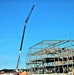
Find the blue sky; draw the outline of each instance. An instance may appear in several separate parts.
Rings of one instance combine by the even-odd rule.
[[[37,43],[43,40],[56,40],[65,39],[65,35],[66,35],[66,39],[70,39],[70,31],[72,35],[72,39],[74,39],[74,32],[73,34],[74,30],[73,28],[74,26],[74,0],[0,0],[0,69],[7,68],[16,68],[16,66],[19,50],[21,39],[24,23],[25,20],[28,14],[29,13],[32,6],[33,5],[35,5],[35,7],[32,13],[28,23],[27,25],[26,32],[24,40],[23,49],[22,48],[21,62],[19,66],[21,68],[26,68],[26,64],[27,58],[28,48]]]

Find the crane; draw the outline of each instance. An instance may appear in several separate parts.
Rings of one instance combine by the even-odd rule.
[[[18,70],[20,60],[20,56],[21,56],[22,49],[24,38],[26,27],[27,24],[30,17],[35,5],[33,5],[30,11],[28,16],[27,17],[25,21],[23,32],[21,41],[19,53],[17,62],[16,69],[16,73]]]

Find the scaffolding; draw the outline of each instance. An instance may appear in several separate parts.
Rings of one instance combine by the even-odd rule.
[[[28,58],[27,65],[28,72],[32,74],[44,74],[59,73],[66,73],[71,72],[74,67],[74,40],[46,40],[42,41],[40,43],[36,44],[33,46],[29,48]]]

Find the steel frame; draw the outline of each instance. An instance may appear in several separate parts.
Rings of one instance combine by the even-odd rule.
[[[54,72],[55,74],[55,72],[60,73],[61,73],[60,70],[61,67],[63,71],[64,74],[65,70],[67,71],[67,72],[74,68],[74,40],[45,40],[43,41],[39,42],[41,43],[36,44],[33,46],[29,48],[28,58],[29,58],[27,62],[27,66],[29,66],[27,68],[29,72],[29,73],[34,74],[45,74]],[[71,68],[70,70],[68,69]],[[69,59],[70,57],[70,61]]]

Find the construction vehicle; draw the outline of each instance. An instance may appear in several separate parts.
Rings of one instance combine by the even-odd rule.
[[[20,60],[20,56],[22,51],[23,41],[24,41],[24,37],[26,26],[30,17],[31,14],[34,8],[34,4],[33,7],[32,7],[30,12],[28,16],[25,21],[23,32],[21,43],[20,48],[18,59],[17,65],[16,68],[16,73],[18,70]]]
[[[15,71],[3,72],[5,71],[0,72],[0,75],[27,75],[29,73],[25,72],[20,72],[18,69],[20,61],[20,57],[21,55],[22,49],[24,38],[26,27],[27,24],[32,12],[34,8],[34,5],[33,5],[29,14],[25,21],[23,32],[21,42],[20,48],[19,52],[18,59],[16,67],[16,71]]]

